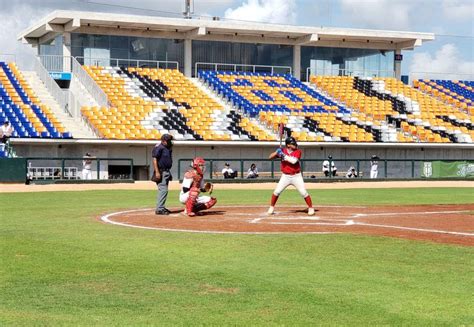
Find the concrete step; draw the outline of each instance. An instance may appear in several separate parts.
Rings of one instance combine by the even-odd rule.
[[[49,107],[55,116],[59,119],[66,129],[66,130],[72,134],[74,138],[97,138],[94,132],[89,129],[82,121],[75,119],[62,109],[57,102],[52,96],[49,92],[46,87],[37,74],[33,71],[23,71],[22,73],[25,79],[41,102],[43,104]]]

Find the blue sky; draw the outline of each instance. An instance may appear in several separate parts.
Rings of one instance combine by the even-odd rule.
[[[382,29],[407,31],[432,32],[436,34],[436,40],[412,51],[404,51],[403,73],[422,71],[461,74],[470,74],[474,80],[474,0],[195,0],[194,9],[196,15],[225,17],[229,19],[248,20],[295,25]],[[153,15],[178,16],[182,10],[184,0],[16,0],[0,0],[0,19],[5,27],[0,33],[0,44],[4,45],[0,53],[15,53],[20,64],[32,52],[26,47],[16,42],[16,35],[30,24],[55,9],[66,9]]]

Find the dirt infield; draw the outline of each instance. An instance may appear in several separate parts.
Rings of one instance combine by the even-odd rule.
[[[318,207],[315,216],[308,216],[304,207],[277,207],[274,215],[270,216],[266,214],[266,207],[260,206],[247,206],[219,207],[192,218],[183,215],[181,209],[175,209],[170,216],[156,216],[153,209],[143,209],[118,212],[105,215],[99,218],[104,222],[122,226],[170,231],[212,233],[241,233],[245,234],[288,233],[320,234],[325,233],[342,233],[363,234],[394,237],[417,240],[421,240],[469,246],[474,246],[474,204],[472,205],[428,205],[406,206],[324,206]]]

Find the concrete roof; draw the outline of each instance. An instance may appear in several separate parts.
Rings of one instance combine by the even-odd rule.
[[[222,20],[189,19],[105,13],[76,11],[67,11],[57,10],[41,19],[18,35],[18,39],[33,45],[44,43],[61,33],[68,32],[92,34],[122,35],[163,38],[203,40],[268,44],[365,48],[392,50],[412,49],[416,46],[421,46],[424,41],[430,41],[435,39],[434,33],[426,33],[395,31],[322,27],[293,26]]]

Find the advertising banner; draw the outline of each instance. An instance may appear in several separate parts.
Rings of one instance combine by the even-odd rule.
[[[427,178],[451,178],[449,177],[458,178],[474,178],[474,161],[454,161],[450,162],[440,161],[432,161],[428,162],[423,162],[421,176]]]

